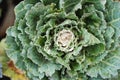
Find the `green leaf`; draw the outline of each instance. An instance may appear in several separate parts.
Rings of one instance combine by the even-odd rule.
[[[105,9],[105,1],[97,0],[98,1],[94,0],[60,0],[60,5],[59,3],[61,10],[62,8],[68,13],[73,11],[77,11],[79,8],[80,10],[83,9],[85,4],[91,4],[95,5],[96,8],[101,10]]]
[[[118,38],[120,37],[119,32],[120,34],[120,25],[119,27],[120,23],[120,10],[119,12],[120,6],[120,2],[114,2],[111,0],[107,1],[109,0],[107,0],[106,6],[107,4],[106,8],[107,7],[106,11],[107,9],[106,19],[108,23],[108,25],[112,26],[115,30],[116,34],[115,32],[113,39],[114,37],[114,43],[112,44],[112,48],[114,48],[118,46],[119,46],[119,39]]]
[[[118,75],[113,77],[114,78],[109,79],[112,80],[119,80],[120,78],[120,70],[118,70]]]
[[[44,3],[42,4],[49,5],[53,3],[58,7],[59,1],[60,0],[48,0],[50,1],[46,0],[40,0]]]
[[[59,57],[57,57],[56,62],[64,66],[65,67],[69,70],[70,70],[70,66],[69,66],[68,62],[67,62],[63,59]]]
[[[44,63],[45,60],[43,56],[39,53],[38,53],[36,48],[35,47],[31,47],[28,49],[27,56],[29,59],[30,59],[36,64],[40,66]]]
[[[6,43],[8,44],[7,47],[9,47],[7,48],[11,47],[10,51],[15,49],[16,50],[19,48],[17,44],[12,42],[15,42],[14,38],[9,36],[7,37],[6,38]],[[13,45],[9,44],[12,43],[13,43]],[[8,50],[9,50],[10,49],[8,49]]]
[[[111,45],[114,41],[112,38],[115,32],[115,30],[111,27],[108,26],[105,33],[106,46],[107,50],[108,49],[112,46]]]
[[[99,44],[97,44],[89,46],[86,48],[87,53],[91,55],[97,56],[99,54],[103,53],[105,50],[105,45],[101,43]]]
[[[85,0],[84,4],[85,3],[94,5],[96,9],[103,11],[104,11],[105,7],[105,4],[106,2],[102,0]]]
[[[116,50],[111,52],[112,53],[108,53],[110,56],[110,54],[114,55],[106,59],[104,59],[97,65],[93,67],[89,68],[88,73],[88,75],[94,77],[98,76],[98,73],[103,79],[110,78],[113,76],[119,75],[118,74],[117,70],[120,69],[120,60],[119,62],[120,58],[120,52],[119,54],[120,50],[119,48],[117,49]]]
[[[87,29],[82,29],[82,36],[83,40],[80,41],[80,45],[81,44],[84,46],[88,46],[96,44],[99,44],[100,42],[100,40],[92,34],[87,31]]]
[[[107,0],[100,0],[100,2],[104,5],[105,5]]]
[[[24,0],[25,4],[34,4],[38,2],[40,2],[40,0],[25,0],[25,2]]]
[[[35,41],[35,45],[36,45],[40,46],[38,45],[43,46],[45,45],[46,37],[44,36],[39,36],[38,39],[34,39],[37,41]]]
[[[106,19],[109,23],[111,26],[120,28],[119,24],[120,26],[120,10],[119,12],[120,6],[120,2],[114,2],[111,0],[107,0],[106,6],[107,4],[107,10],[106,8],[107,12],[107,16]]]
[[[59,73],[60,72],[55,72],[50,78],[50,80],[60,80]]]
[[[20,2],[15,8],[15,12],[17,16],[17,13],[21,11],[24,7],[24,2]]]
[[[87,75],[90,75],[92,77],[98,77],[98,73],[99,69],[96,67],[92,67],[92,68],[88,70]]]
[[[67,13],[78,10],[78,9],[82,9],[82,3],[81,5],[82,1],[83,0],[60,0],[60,5],[59,3],[61,10],[63,8]]]
[[[38,72],[38,66],[35,64],[30,60],[29,59],[25,59],[24,61],[25,63],[27,74],[30,78],[37,77],[39,78],[37,79],[42,79],[44,77],[44,73],[42,73]]]
[[[60,70],[62,66],[58,64],[55,64],[50,62],[46,62],[43,64],[42,65],[38,70],[41,72],[39,73],[45,73],[46,76],[52,76],[54,74],[56,70]]]
[[[22,20],[22,18],[19,22],[18,27],[17,29],[21,31],[23,33],[25,33],[24,30],[27,26],[26,27],[25,19]]]
[[[34,7],[30,8],[32,9],[27,12],[25,17],[27,21],[26,23],[30,28],[34,29],[37,24],[37,22],[39,19],[39,15],[37,14],[43,14],[45,9],[46,8],[42,8],[42,7],[46,7],[41,3],[37,3]]]

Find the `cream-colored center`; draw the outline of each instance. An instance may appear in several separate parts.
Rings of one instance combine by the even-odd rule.
[[[68,47],[73,39],[74,38],[74,34],[69,30],[63,30],[59,32],[58,35],[57,41],[59,46],[64,47]]]

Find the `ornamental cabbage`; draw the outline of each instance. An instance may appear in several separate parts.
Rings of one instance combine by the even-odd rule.
[[[118,75],[118,71],[120,68],[120,2],[109,0],[24,0],[17,5],[15,9],[15,13],[16,17],[14,26],[10,27],[7,31],[6,44],[7,42],[7,54],[10,59],[14,61],[15,65],[22,70],[26,72],[26,74],[30,80],[93,80],[95,79],[106,80]]]

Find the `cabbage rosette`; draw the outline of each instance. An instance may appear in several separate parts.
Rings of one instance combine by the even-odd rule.
[[[120,68],[120,12],[120,2],[115,2],[111,0],[48,0],[24,0],[16,6],[15,11],[16,18],[14,26],[10,27],[7,31],[7,35],[6,39],[7,45],[7,54],[10,59],[13,60],[16,66],[26,72],[26,74],[30,80],[91,80],[100,78],[100,80],[109,79],[113,77],[118,75],[118,71]]]

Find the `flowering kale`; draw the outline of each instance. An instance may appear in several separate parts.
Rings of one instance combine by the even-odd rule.
[[[16,18],[14,26],[10,27],[7,31],[7,35],[6,40],[8,47],[7,51],[7,55],[12,59],[17,67],[25,71],[30,80],[89,80],[95,78],[101,78],[101,80],[110,78],[117,75],[120,68],[120,2],[116,2],[111,0],[24,0],[16,6],[15,11]]]

